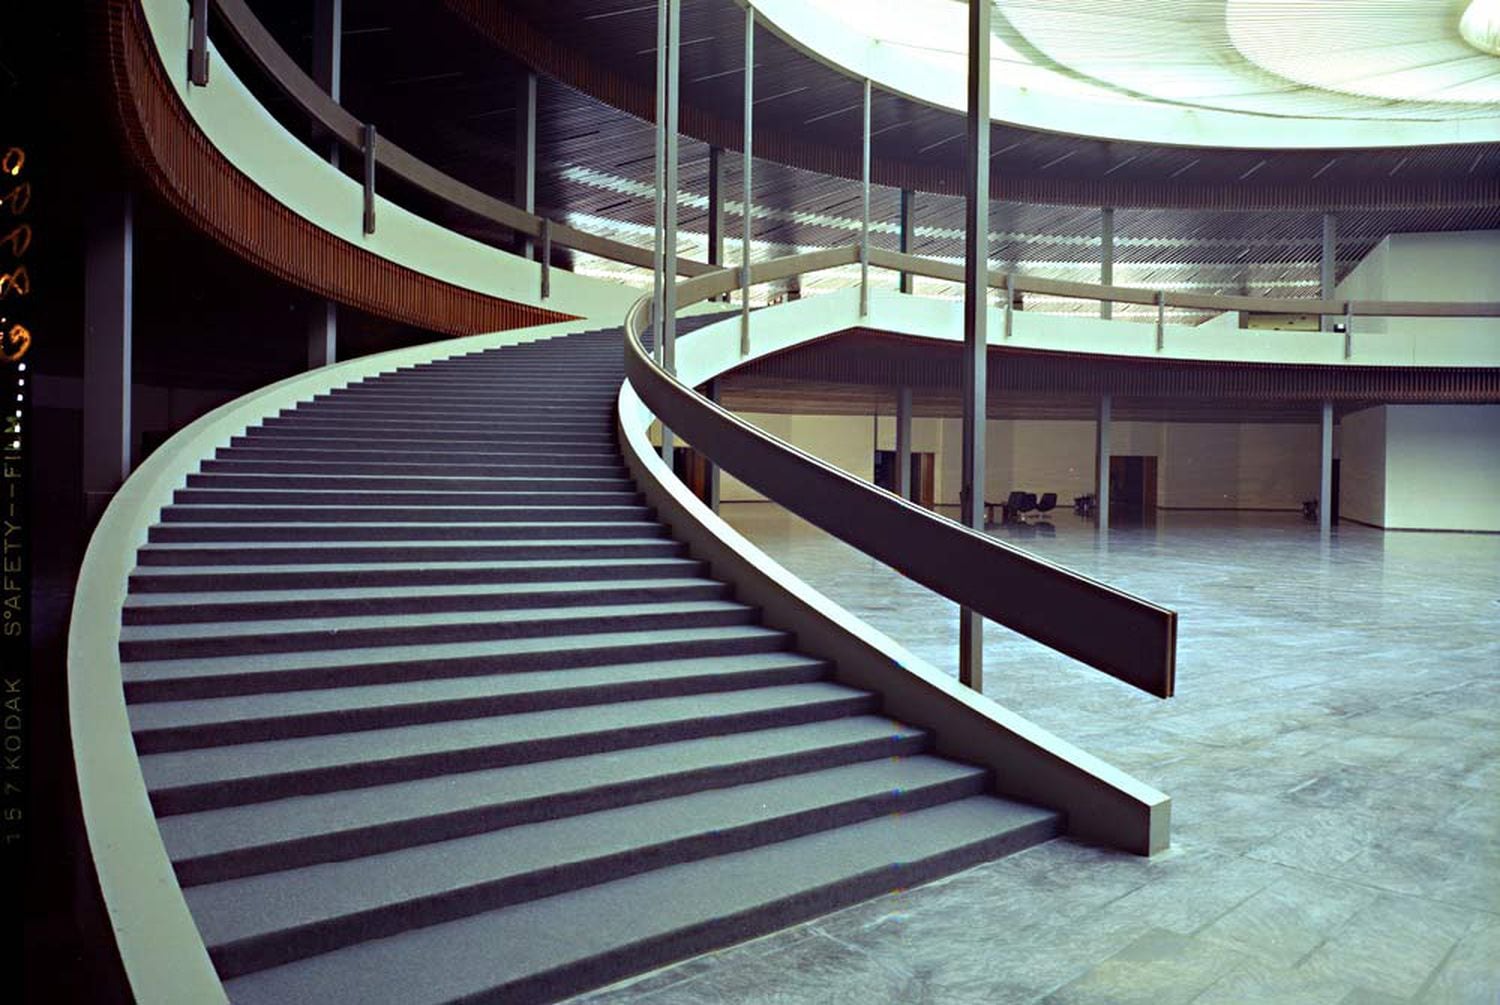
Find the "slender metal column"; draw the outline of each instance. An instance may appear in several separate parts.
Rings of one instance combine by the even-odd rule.
[[[665,155],[663,163],[662,300],[662,366],[669,372],[675,372],[675,345],[677,297],[678,183],[679,57],[681,0],[665,0],[668,14],[664,85],[665,89],[664,115],[659,130],[662,134]],[[670,464],[673,458],[673,433],[663,425],[661,433],[662,458]]]
[[[517,89],[516,100],[512,197],[513,204],[529,213],[535,213],[536,173],[536,125],[538,84],[536,74],[528,71]],[[520,234],[517,243],[517,254],[529,258],[534,253],[534,243],[529,235]]]
[[[663,359],[663,277],[662,266],[664,243],[664,176],[666,137],[666,76],[668,13],[668,0],[658,0],[658,24],[656,55],[655,131],[654,162],[654,210],[652,326],[654,355],[659,364]]]
[[[871,165],[871,106],[872,88],[870,78],[864,80],[863,105],[862,148],[861,204],[862,210],[860,248],[860,287],[859,314],[862,318],[868,314],[869,296],[869,245],[871,192],[870,187]]]
[[[915,489],[911,480],[912,430],[912,393],[910,387],[900,387],[897,394],[895,440],[896,465],[895,480],[895,493],[905,499],[913,499]]]
[[[1101,211],[1101,229],[1100,233],[1101,251],[1100,283],[1104,285],[1113,285],[1114,245],[1114,208],[1104,207]],[[1109,320],[1112,316],[1112,301],[1102,300],[1100,304],[1100,318]]]
[[[750,273],[752,250],[752,204],[754,57],[754,38],[755,18],[753,5],[745,4],[744,54],[744,85],[743,106],[742,177],[743,181],[741,275],[742,294],[740,356],[744,357],[749,355]]]
[[[723,149],[711,145],[709,149],[708,174],[708,264],[723,268],[724,262],[725,228],[723,180]],[[727,302],[728,294],[715,298]]]
[[[133,200],[129,190],[101,192],[91,213],[86,253],[85,298],[83,484],[87,520],[95,522],[131,470],[134,438],[131,425],[133,310]]]
[[[337,103],[341,99],[342,0],[314,0],[312,73],[315,83]],[[329,162],[339,164],[339,144],[331,137],[323,138],[322,130],[315,130],[321,143],[327,151]]]
[[[720,508],[721,496],[721,482],[719,466],[705,456],[707,468],[706,472],[707,484],[707,504],[712,511],[718,512]],[[706,396],[715,403],[720,403],[720,382],[717,377],[708,382],[706,389]]]
[[[1337,227],[1336,214],[1326,211],[1322,216],[1322,241],[1320,261],[1320,297],[1325,300],[1333,300],[1336,294],[1336,269]],[[1337,319],[1329,314],[1321,317],[1320,327],[1321,331],[1333,331]]]
[[[1332,473],[1333,451],[1333,405],[1331,401],[1323,401],[1321,409],[1321,431],[1319,509],[1319,522],[1320,532],[1325,535],[1330,534],[1332,523]]]
[[[991,3],[983,2],[968,4],[967,139],[965,228],[966,234],[964,317],[961,519],[964,524],[982,532],[986,473],[985,447],[987,348],[990,121],[990,41]],[[967,608],[960,608],[959,676],[962,683],[977,691],[983,691],[983,623],[979,613]]]
[[[904,254],[913,254],[915,223],[915,191],[903,188],[900,193],[899,251]],[[901,271],[898,275],[899,292],[910,295],[914,292],[914,274]]]
[[[1106,393],[1101,395],[1097,404],[1096,435],[1096,472],[1095,485],[1097,526],[1101,536],[1107,534],[1109,527],[1110,497],[1109,473],[1112,399],[1110,394]]]
[[[316,84],[336,102],[341,99],[342,0],[314,0],[312,74]],[[311,303],[308,316],[307,343],[309,370],[337,362],[338,309],[335,301],[319,298]],[[322,130],[314,128],[315,145],[323,148],[330,163],[338,167],[340,160],[339,143]]]

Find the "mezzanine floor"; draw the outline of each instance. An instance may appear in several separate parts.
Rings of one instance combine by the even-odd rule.
[[[1298,514],[1161,513],[1154,527],[1117,527],[1102,547],[1090,522],[1057,513],[1053,532],[996,528],[1024,548],[1180,611],[1178,697],[1161,703],[992,625],[987,634],[987,694],[1173,796],[1173,849],[1149,861],[1062,840],[588,996],[589,1005],[625,1003],[1093,1003],[1351,1002],[1500,1002],[1500,535],[1388,533],[1345,523],[1326,545]],[[724,516],[789,569],[931,662],[956,673],[957,617],[951,605],[770,504],[730,504]]]

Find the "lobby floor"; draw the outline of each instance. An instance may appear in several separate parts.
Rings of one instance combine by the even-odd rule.
[[[1161,702],[993,625],[987,625],[985,693],[1173,797],[1173,847],[1149,860],[1062,840],[583,997],[591,1005],[745,1003],[1231,1003],[1500,1002],[1500,535],[1389,533],[1345,523],[1326,544],[1298,514],[1163,513],[1153,527],[1116,527],[1101,545],[1091,522],[1056,513],[1053,530],[995,528],[1002,539],[1180,612],[1177,697]],[[957,618],[953,606],[771,504],[725,505],[724,516],[788,569],[927,660],[956,674]]]

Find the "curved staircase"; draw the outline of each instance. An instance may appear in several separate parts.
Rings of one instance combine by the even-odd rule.
[[[828,663],[805,655],[696,561],[641,502],[616,448],[613,405],[622,377],[618,329],[534,342],[383,374],[291,409],[236,438],[188,480],[140,550],[126,605],[120,652],[133,735],[159,825],[193,916],[234,1003],[548,1001],[1018,850],[1057,833],[1057,814],[989,796],[985,771],[931,756],[927,734],[882,716],[879,696],[838,684]]]

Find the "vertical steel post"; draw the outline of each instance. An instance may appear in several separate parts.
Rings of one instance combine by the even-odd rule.
[[[315,83],[337,103],[341,100],[342,5],[342,0],[314,0],[312,50],[312,73]],[[315,132],[321,145],[325,141],[329,162],[338,165],[340,157],[339,142],[319,129]]]
[[[540,299],[546,299],[550,298],[550,261],[552,253],[551,220],[543,217],[540,226]]]
[[[1101,210],[1101,221],[1100,240],[1101,250],[1100,283],[1104,285],[1113,285],[1114,243],[1115,230],[1114,208],[1104,206]],[[1100,301],[1100,317],[1107,320],[1112,318],[1112,301],[1106,299]]]
[[[528,213],[535,213],[536,175],[536,124],[538,83],[536,74],[528,70],[517,91],[516,100],[512,193],[514,205]],[[533,242],[528,234],[519,234],[516,253],[529,259],[533,253]]]
[[[1096,416],[1096,469],[1095,486],[1097,525],[1101,538],[1107,534],[1109,527],[1110,505],[1110,484],[1109,477],[1112,398],[1108,392],[1099,397]]]
[[[664,118],[662,124],[665,154],[663,176],[662,335],[662,366],[670,373],[675,372],[675,347],[677,296],[678,186],[678,152],[680,25],[681,0],[666,0],[668,12]],[[662,458],[670,465],[673,460],[673,433],[663,425],[661,431]]]
[[[133,250],[133,200],[128,190],[100,193],[90,215],[85,265],[85,295],[83,483],[87,521],[94,523],[131,470],[134,439],[132,429]]]
[[[721,496],[721,479],[719,466],[705,456],[706,463],[707,493],[707,506],[716,513],[720,510]],[[708,382],[706,389],[706,396],[716,404],[720,402],[720,394],[721,390],[719,378],[714,378]]]
[[[1007,271],[1005,281],[1004,294],[1005,300],[1003,308],[1003,339],[1010,339],[1013,331],[1014,295],[1014,274]]]
[[[658,364],[663,361],[663,273],[662,268],[664,244],[664,181],[666,134],[666,76],[668,13],[669,0],[658,0],[658,23],[657,27],[654,162],[654,213],[652,330],[654,354]]]
[[[754,38],[755,18],[753,4],[745,5],[743,125],[742,155],[743,159],[742,176],[743,184],[741,272],[742,297],[740,347],[740,357],[748,356],[750,351],[750,303],[752,240],[752,205],[754,54]]]
[[[914,499],[914,488],[911,479],[912,433],[912,396],[911,387],[900,387],[897,394],[895,438],[896,469],[894,482],[896,494],[905,499]]]
[[[1325,400],[1321,404],[1320,448],[1319,528],[1322,535],[1330,534],[1332,522],[1333,407],[1332,402]]]
[[[1346,300],[1344,318],[1344,337],[1343,358],[1348,359],[1352,356],[1352,324],[1353,316],[1352,301]]]
[[[966,234],[964,316],[961,520],[966,526],[983,531],[986,460],[985,446],[987,355],[988,268],[990,128],[990,41],[991,3],[976,2],[968,4],[967,137],[965,228]],[[977,691],[983,691],[983,621],[977,611],[960,608],[959,676],[962,683]]]
[[[1336,295],[1337,218],[1333,212],[1324,212],[1322,216],[1322,233],[1320,263],[1320,297],[1324,300],[1333,300]],[[1332,315],[1323,315],[1320,320],[1320,329],[1325,332],[1333,331],[1336,323]]]
[[[312,66],[314,82],[337,103],[341,95],[342,0],[314,0],[312,50]],[[338,312],[336,301],[319,298],[312,302],[308,319],[308,365],[310,369],[332,364],[337,361],[337,340]],[[323,147],[330,163],[337,167],[340,162],[340,148],[337,140],[319,128],[314,129],[315,146]]]
[[[708,172],[708,215],[707,220],[708,242],[708,263],[719,268],[724,266],[725,229],[723,178],[723,149],[712,145],[709,149]],[[728,293],[714,299],[728,301]]]
[[[678,227],[679,89],[681,0],[668,0],[669,10],[665,130],[666,148],[664,179],[663,321],[664,329],[663,365],[670,372],[675,372],[675,346],[677,295]]]
[[[365,123],[362,128],[362,144],[364,161],[363,170],[363,233],[367,235],[374,233],[376,224],[375,213],[375,179],[377,134],[373,124]]]
[[[859,316],[867,317],[869,302],[869,255],[871,188],[871,109],[872,89],[871,80],[867,77],[864,81],[863,99],[862,144],[861,205],[860,275]]]
[[[899,251],[903,254],[913,254],[915,232],[915,192],[910,189],[901,189],[900,194]],[[903,271],[898,274],[899,292],[910,295],[914,292],[914,274]]]
[[[189,56],[189,81],[191,85],[202,87],[209,83],[208,18],[208,0],[192,0],[191,11],[191,32]]]
[[[1165,296],[1164,291],[1158,290],[1155,294],[1155,303],[1157,309],[1155,335],[1155,351],[1160,352],[1164,347],[1164,326]]]

